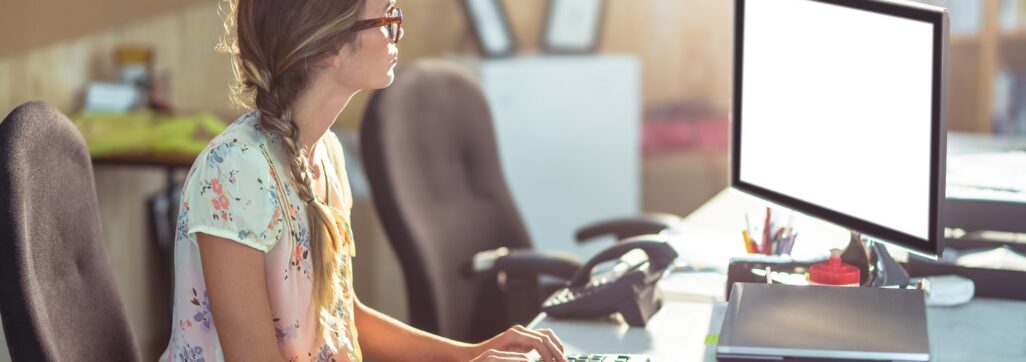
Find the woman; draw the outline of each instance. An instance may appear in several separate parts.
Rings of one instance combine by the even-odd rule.
[[[176,233],[174,309],[172,338],[161,360],[198,361],[316,360],[359,361],[365,356],[377,361],[404,360],[429,361],[493,361],[526,360],[524,353],[535,349],[546,361],[564,361],[561,343],[550,330],[530,330],[517,326],[479,344],[460,343],[411,328],[362,304],[351,289],[354,242],[349,223],[352,202],[339,141],[328,129],[358,90],[384,88],[392,82],[403,13],[392,0],[232,0],[225,23],[228,34],[221,47],[232,56],[239,84],[237,91],[252,96],[253,112],[245,114],[214,139],[193,165],[185,182]]]

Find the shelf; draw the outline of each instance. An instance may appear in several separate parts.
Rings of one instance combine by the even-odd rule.
[[[156,154],[134,153],[122,154],[96,157],[92,157],[93,165],[126,166],[158,167],[173,168],[190,168],[195,161],[197,155],[174,154]]]
[[[1026,28],[1011,31],[1003,30],[999,32],[998,37],[1004,40],[1026,40]]]

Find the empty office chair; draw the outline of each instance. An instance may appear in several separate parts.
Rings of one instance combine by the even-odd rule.
[[[100,223],[92,166],[84,141],[69,119],[58,111],[42,102],[29,102],[15,109],[0,125],[0,292],[0,313],[11,357],[17,361],[85,360],[96,361],[126,361],[139,359],[139,353],[125,315],[125,310],[116,288]]]
[[[500,165],[495,136],[488,105],[476,82],[452,66],[441,62],[418,62],[399,69],[394,83],[373,96],[361,127],[361,150],[374,201],[384,228],[401,264],[407,288],[411,325],[452,338],[475,341],[487,338],[515,323],[527,323],[539,310],[547,289],[539,287],[538,276],[544,274],[568,280],[581,265],[575,258],[531,251],[532,243],[508,189]],[[649,217],[609,221],[582,229],[577,238],[584,240],[613,233],[618,239],[657,232],[678,219],[667,215],[654,215]]]

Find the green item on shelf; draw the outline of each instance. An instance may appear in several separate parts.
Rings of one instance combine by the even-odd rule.
[[[197,155],[204,149],[211,139],[227,127],[227,123],[208,113],[200,113],[189,115],[168,115],[145,111],[137,111],[126,113],[83,113],[74,117],[74,122],[85,139],[91,156],[100,157],[125,154],[140,155]]]

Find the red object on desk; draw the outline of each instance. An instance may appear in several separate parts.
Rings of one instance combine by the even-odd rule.
[[[843,263],[839,255],[832,255],[827,262],[814,265],[810,268],[810,283],[821,285],[844,286],[860,286],[860,270],[856,267]]]

